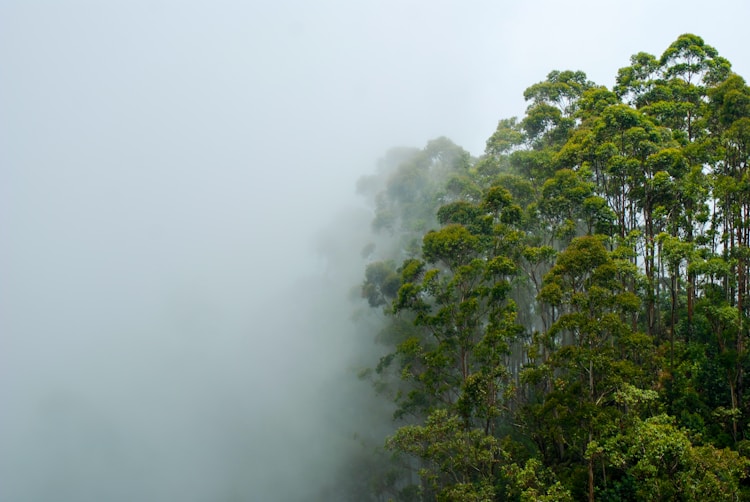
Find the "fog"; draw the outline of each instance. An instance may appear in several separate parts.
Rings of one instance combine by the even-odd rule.
[[[394,145],[421,146],[443,134],[478,156],[499,119],[524,113],[523,90],[554,69],[582,69],[595,82],[612,86],[616,72],[637,51],[660,54],[680,33],[696,32],[733,63],[736,72],[750,77],[750,61],[743,38],[750,8],[742,2],[714,1],[707,12],[698,1],[571,1],[305,1],[7,0],[0,3],[0,500],[10,502],[324,500],[358,435],[371,428],[367,386],[356,379],[356,370],[378,351],[356,319],[349,292],[362,278],[360,250],[370,215],[355,194],[356,179],[374,171],[378,158]]]

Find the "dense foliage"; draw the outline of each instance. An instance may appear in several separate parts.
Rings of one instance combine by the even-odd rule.
[[[387,350],[374,369],[363,374],[372,379],[380,395],[395,406],[393,431],[356,497],[361,500],[478,501],[507,500],[750,500],[750,403],[745,388],[748,360],[748,274],[750,223],[750,89],[725,59],[696,35],[681,35],[660,57],[640,52],[619,72],[613,90],[592,83],[583,72],[555,71],[523,93],[528,105],[524,119],[502,119],[479,159],[444,138],[432,141],[425,148],[390,151],[378,173],[361,181],[359,190],[373,206],[373,243],[365,251],[369,261],[361,294],[381,319],[377,340]]]

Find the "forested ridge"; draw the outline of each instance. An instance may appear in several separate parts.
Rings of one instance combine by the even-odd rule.
[[[393,411],[393,421],[371,430],[390,430],[379,444],[366,444],[367,455],[352,461],[349,499],[386,501],[750,500],[750,397],[748,393],[748,273],[750,221],[750,89],[725,58],[696,35],[684,34],[658,56],[639,52],[618,72],[613,89],[592,83],[582,71],[555,71],[523,93],[528,106],[524,118],[503,119],[487,141],[484,154],[476,158],[444,137],[431,141],[423,148],[394,148],[382,160],[377,172],[360,180],[358,190],[373,208],[371,241],[361,252],[366,265],[360,293],[369,305],[356,314],[377,328],[375,337],[384,354],[359,376],[371,381],[383,408]]]

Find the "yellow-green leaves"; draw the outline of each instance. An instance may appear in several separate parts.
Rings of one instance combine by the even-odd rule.
[[[436,263],[441,262],[451,268],[455,268],[470,261],[480,250],[479,246],[480,242],[479,238],[469,232],[464,226],[457,224],[451,224],[437,231],[431,231],[424,236],[423,243],[423,253],[426,260],[431,263]]]

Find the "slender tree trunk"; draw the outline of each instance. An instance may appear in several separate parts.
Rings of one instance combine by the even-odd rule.
[[[656,297],[658,302],[661,295],[661,283],[664,276],[664,266],[662,258],[662,245],[660,241],[657,248],[658,256],[657,260],[656,289]],[[662,321],[661,308],[658,311],[656,322],[656,332],[660,338],[664,336],[663,326]]]
[[[690,272],[690,265],[692,260],[688,256],[686,265],[687,283],[687,317],[688,327],[685,333],[686,343],[692,334],[693,326],[694,305],[695,287],[695,277],[694,273]],[[687,240],[689,243],[693,243],[693,229],[692,218],[690,218],[687,224]]]
[[[738,241],[741,250],[738,262],[738,295],[737,299],[738,321],[738,325],[737,340],[736,344],[738,356],[737,393],[737,406],[743,408],[743,372],[745,325],[744,321],[745,313],[745,298],[747,291],[747,263],[745,254],[748,248],[748,233],[750,229],[747,228],[750,217],[750,205],[744,204],[740,204],[740,221],[738,225]]]
[[[644,264],[648,288],[647,296],[646,300],[647,304],[647,334],[652,337],[654,333],[655,317],[655,286],[654,259],[655,251],[654,234],[652,214],[650,207],[650,203],[646,203],[648,207],[644,208],[645,238],[645,255]]]
[[[674,337],[677,319],[677,307],[678,295],[677,286],[678,286],[676,266],[673,266],[671,273],[671,300],[670,323],[670,343],[673,348],[674,341]]]
[[[588,485],[589,491],[588,498],[589,502],[594,502],[594,456],[592,455],[588,461]],[[594,403],[594,384],[593,361],[590,357],[589,362],[589,396],[591,403]],[[589,425],[589,445],[593,440],[593,426]],[[590,343],[589,350],[593,349]]]
[[[588,461],[588,502],[594,502],[595,498],[594,495],[595,491],[594,490],[595,486],[594,481],[594,458],[592,454]],[[589,433],[589,443],[593,442],[593,434],[590,428]]]
[[[730,393],[732,409],[733,412],[738,409],[738,404],[736,388],[736,383],[735,376],[731,370],[727,370],[727,376],[730,389]],[[738,438],[738,426],[736,417],[733,413],[732,418],[732,425],[733,439],[736,445]]]

